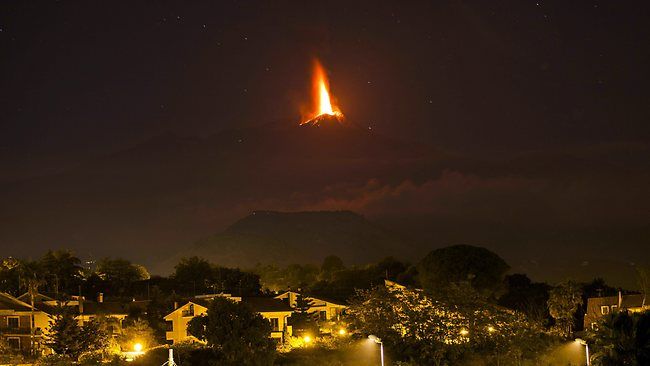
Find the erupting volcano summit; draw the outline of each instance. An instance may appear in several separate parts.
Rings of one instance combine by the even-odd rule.
[[[312,93],[313,97],[312,106],[310,112],[303,116],[301,125],[313,125],[317,126],[323,123],[330,123],[333,121],[340,123],[343,121],[344,115],[333,101],[333,99],[330,94],[329,83],[325,70],[319,61],[315,58],[314,63],[314,71],[312,81]]]

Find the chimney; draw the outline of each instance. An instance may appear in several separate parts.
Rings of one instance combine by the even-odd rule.
[[[176,300],[174,303],[174,310],[178,309],[178,303]]]
[[[101,292],[99,292],[97,296],[97,302],[99,303],[103,303],[103,293]]]
[[[80,296],[78,299],[78,306],[79,314],[83,314],[84,310],[84,308],[83,304],[84,300],[83,297]]]
[[[620,289],[618,292],[618,308],[616,309],[621,310],[622,300],[622,293]]]

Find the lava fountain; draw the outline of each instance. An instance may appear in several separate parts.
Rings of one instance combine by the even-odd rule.
[[[305,114],[305,117],[301,123],[301,125],[309,124],[318,125],[325,120],[335,120],[339,122],[342,122],[344,116],[336,104],[333,104],[329,87],[329,81],[325,70],[322,65],[318,60],[314,60],[314,67],[312,81],[313,106],[310,112]]]

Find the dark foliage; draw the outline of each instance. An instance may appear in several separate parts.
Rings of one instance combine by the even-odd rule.
[[[176,265],[173,277],[175,279],[178,288],[186,288],[192,291],[186,295],[193,295],[210,292],[214,293],[225,292],[241,296],[254,296],[259,294],[261,290],[260,280],[258,275],[250,272],[243,271],[239,269],[216,266],[202,258],[196,257],[184,258]]]
[[[508,264],[496,254],[484,248],[466,245],[456,245],[434,250],[422,259],[418,266],[419,280],[424,289],[430,292],[436,292],[447,287],[452,283],[467,282],[476,290],[486,297],[498,296],[503,288],[503,281],[505,274],[509,268]]]
[[[547,305],[550,287],[547,283],[534,283],[524,274],[512,274],[505,277],[505,285],[506,291],[498,300],[498,304],[511,309],[519,311],[525,314],[531,319],[547,324],[551,320]]]
[[[224,298],[216,298],[209,304],[207,315],[193,318],[188,325],[188,330],[193,336],[206,342],[211,347],[219,365],[271,365],[275,356],[275,344],[269,337],[271,330],[271,324],[260,315],[254,312],[246,305],[242,303],[237,303]]]

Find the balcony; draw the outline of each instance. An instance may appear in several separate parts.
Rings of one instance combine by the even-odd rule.
[[[0,334],[5,335],[30,335],[30,328],[25,328],[21,327],[17,328],[11,328],[4,327],[0,328]],[[36,331],[35,329],[35,335],[40,335],[41,331],[37,329]]]
[[[192,317],[194,316],[194,312],[193,311],[189,311],[186,310],[182,311],[182,317]]]

